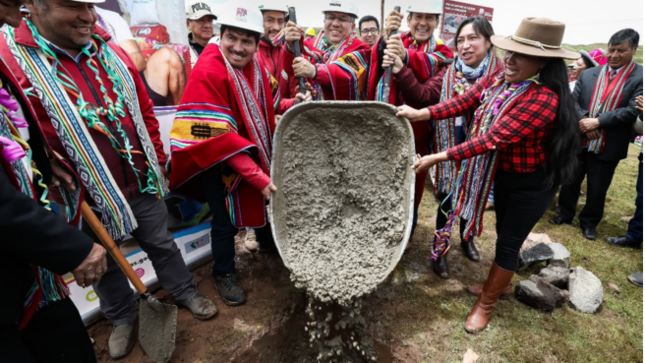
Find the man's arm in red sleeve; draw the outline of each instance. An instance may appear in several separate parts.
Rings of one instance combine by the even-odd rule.
[[[245,151],[232,156],[226,160],[227,164],[246,181],[252,185],[255,189],[261,190],[265,188],[271,181],[269,176],[264,173],[258,164],[256,164],[250,156]]]
[[[410,68],[404,67],[399,73],[394,75],[394,81],[397,87],[402,93],[406,104],[407,104],[415,108],[421,108],[433,105],[439,102],[445,69],[443,69],[435,76],[429,79],[424,84],[418,81]]]

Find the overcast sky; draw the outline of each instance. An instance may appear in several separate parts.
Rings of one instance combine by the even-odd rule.
[[[611,0],[607,1],[578,0],[457,0],[457,1],[490,7],[494,9],[492,24],[497,35],[511,35],[524,17],[546,17],[566,23],[564,43],[573,44],[606,43],[612,34],[618,30],[629,27],[635,29],[641,36],[640,44],[643,44],[643,0]],[[323,21],[321,11],[326,0],[309,1],[305,0],[297,0],[295,4],[299,25],[322,27]],[[354,0],[358,6],[360,16],[367,15],[373,15],[380,19],[380,0]],[[385,0],[385,6],[386,14],[398,4],[404,10],[411,4],[410,0],[399,1],[393,0]],[[225,2],[222,0],[208,0],[213,4]]]

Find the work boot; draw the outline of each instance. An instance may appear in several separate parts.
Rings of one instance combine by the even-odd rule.
[[[438,257],[437,260],[432,262],[433,271],[440,277],[444,279],[449,279],[449,270],[447,262],[447,254]]]
[[[461,246],[463,252],[466,257],[470,260],[474,262],[479,262],[480,260],[480,256],[478,251],[474,243],[474,238],[472,238],[468,241],[462,241]]]
[[[242,288],[238,280],[238,277],[236,273],[231,273],[223,275],[215,276],[215,286],[218,290],[225,304],[231,306],[235,306],[243,304],[246,300],[246,293]]]
[[[135,342],[134,326],[134,322],[129,324],[115,325],[110,336],[108,344],[109,352],[113,359],[118,359],[124,357],[129,354],[133,347]]]
[[[514,271],[509,271],[502,269],[494,261],[487,279],[477,299],[476,303],[465,324],[465,330],[470,333],[476,333],[484,329],[487,325],[496,303],[504,289],[507,288],[514,274]]]
[[[192,313],[195,318],[202,320],[206,320],[211,318],[215,316],[218,312],[218,310],[214,303],[209,299],[197,293],[195,296],[185,301],[179,301],[178,303],[183,306],[189,309]]]
[[[474,296],[479,296],[483,288],[483,284],[477,284],[468,287],[467,290],[468,293]],[[504,289],[500,295],[500,299],[506,299],[512,296],[513,292],[511,283],[509,283],[507,287]]]

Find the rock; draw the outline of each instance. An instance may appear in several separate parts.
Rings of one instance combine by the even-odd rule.
[[[569,278],[568,287],[570,294],[570,299],[569,303],[575,310],[587,313],[595,313],[603,300],[603,289],[601,281],[592,273],[579,266],[572,269]]]
[[[525,250],[520,253],[520,265],[518,270],[523,270],[527,268],[531,265],[542,261],[546,261],[552,259],[554,255],[553,251],[546,243],[540,243],[535,246],[531,248]]]
[[[569,300],[569,291],[559,289],[536,275],[531,275],[529,279],[522,281],[515,286],[515,295],[518,300],[526,304],[535,308],[549,312],[553,311],[556,307],[560,307]]]
[[[465,354],[463,358],[462,363],[476,363],[479,357],[479,355],[475,353],[472,349],[469,348]]]
[[[568,269],[571,255],[569,251],[568,251],[566,247],[560,243],[554,243],[556,242],[548,244],[548,247],[551,248],[554,254],[553,257],[548,262],[549,266],[550,265],[560,266]]]
[[[609,282],[607,285],[609,289],[615,292],[616,293],[620,293],[621,291],[620,289],[616,284]]]
[[[521,250],[523,250],[531,248],[537,245],[538,244],[543,243],[548,244],[552,242],[550,238],[547,234],[542,233],[542,234],[529,233],[529,235],[523,244]]]
[[[568,268],[566,268],[554,265],[550,265],[541,270],[538,275],[541,278],[545,281],[561,289],[567,289],[568,285],[569,276],[570,272]]]

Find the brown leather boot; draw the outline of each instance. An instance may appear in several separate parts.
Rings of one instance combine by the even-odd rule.
[[[483,284],[477,284],[468,287],[467,290],[468,293],[474,296],[479,296],[483,288]],[[507,287],[503,290],[500,296],[500,299],[506,299],[513,295],[512,285],[510,282]]]
[[[465,324],[465,330],[470,333],[476,333],[482,330],[486,327],[498,299],[504,289],[507,288],[514,274],[514,271],[508,271],[503,269],[494,262],[493,263],[487,279],[484,285],[481,293],[478,297],[476,303]]]

